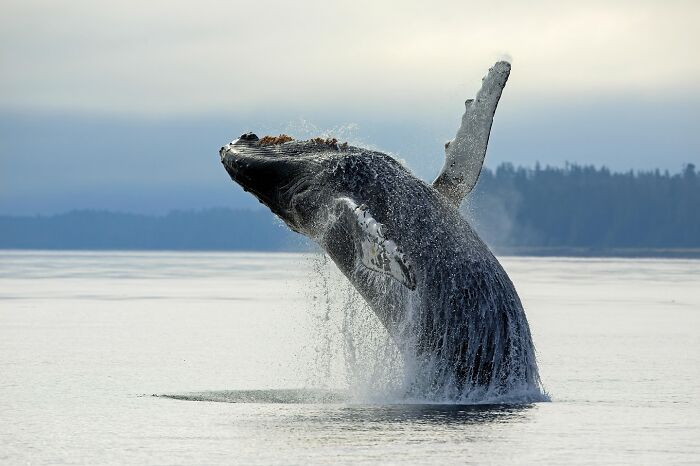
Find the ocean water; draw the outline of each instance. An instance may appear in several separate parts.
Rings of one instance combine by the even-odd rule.
[[[552,402],[500,405],[434,404],[403,398],[397,386],[402,370],[400,358],[372,315],[321,255],[281,254],[201,253],[4,252],[0,252],[0,464],[304,464],[313,463],[514,464],[692,464],[700,461],[700,261],[537,258],[501,258],[524,303],[537,350],[541,376]]]

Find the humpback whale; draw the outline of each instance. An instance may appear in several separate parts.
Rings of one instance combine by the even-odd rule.
[[[523,307],[513,284],[496,258],[457,209],[476,184],[484,161],[495,110],[510,72],[510,63],[498,62],[488,71],[475,98],[465,101],[465,112],[455,138],[445,145],[445,166],[431,185],[419,179],[398,161],[385,153],[319,138],[299,142],[286,135],[260,137],[248,132],[220,149],[221,162],[232,179],[257,198],[293,230],[314,240],[329,256],[368,303],[404,355],[417,362],[422,378],[416,389],[421,396],[470,400],[503,396],[516,392],[533,394],[534,399],[543,397],[531,334]]]

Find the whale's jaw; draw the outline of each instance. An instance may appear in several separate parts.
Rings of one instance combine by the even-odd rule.
[[[319,138],[308,141],[296,141],[287,135],[258,137],[252,133],[246,133],[230,143],[221,147],[219,154],[223,165],[230,177],[246,191],[252,194],[294,231],[312,237],[314,229],[309,226],[315,222],[318,209],[317,193],[324,184],[316,179],[323,171],[322,166],[324,162],[340,155],[340,150],[335,140],[323,140]]]
[[[262,203],[287,222],[290,195],[284,187],[289,185],[304,170],[300,163],[291,159],[268,150],[265,146],[260,145],[258,137],[252,133],[247,133],[220,148],[219,154],[223,165],[230,177],[246,191],[251,193]]]

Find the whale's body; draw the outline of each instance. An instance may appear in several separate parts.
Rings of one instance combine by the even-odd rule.
[[[258,138],[249,132],[221,149],[222,162],[232,178],[253,194],[294,230],[308,236],[321,246],[369,304],[404,354],[418,362],[429,382],[421,395],[437,394],[463,397],[478,394],[502,395],[517,390],[540,394],[540,383],[532,340],[523,307],[512,283],[493,254],[458,211],[461,185],[449,184],[450,163],[432,186],[418,179],[393,158],[380,152],[339,144],[334,140],[293,141],[288,138]]]

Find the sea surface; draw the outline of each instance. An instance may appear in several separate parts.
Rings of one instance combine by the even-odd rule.
[[[314,254],[183,253],[152,252],[0,252],[0,464],[305,464],[312,463],[377,464],[696,464],[700,462],[700,260],[523,258],[501,257],[523,300],[537,350],[541,376],[551,401],[531,404],[461,405],[405,399],[395,385],[402,368],[377,321],[325,258]]]

